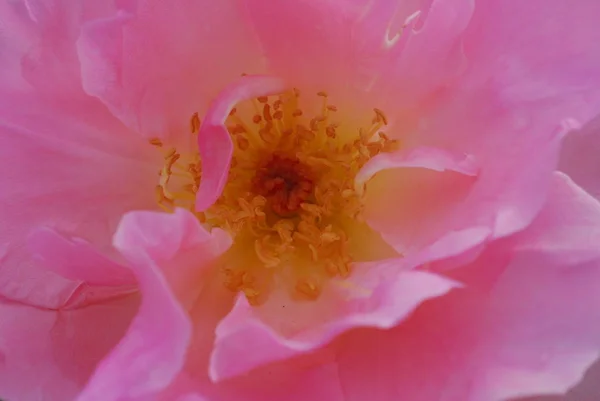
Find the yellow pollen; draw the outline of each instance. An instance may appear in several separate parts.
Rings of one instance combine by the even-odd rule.
[[[380,130],[389,122],[384,113],[375,107],[371,127],[345,127],[338,117],[338,107],[328,103],[328,93],[317,92],[323,103],[315,114],[308,116],[299,104],[300,90],[294,89],[277,96],[262,96],[239,104],[231,110],[225,124],[234,142],[234,151],[227,183],[221,197],[206,212],[194,212],[195,198],[202,178],[202,163],[197,150],[168,148],[156,137],[148,142],[163,151],[163,166],[160,171],[155,196],[160,207],[170,212],[177,206],[186,208],[194,213],[200,222],[209,228],[218,227],[228,231],[234,239],[232,247],[222,257],[224,285],[232,291],[244,293],[251,304],[260,304],[266,299],[273,285],[284,285],[296,299],[310,301],[318,298],[330,277],[346,278],[352,273],[351,263],[356,260],[347,230],[353,226],[352,236],[362,227],[363,192],[355,191],[354,177],[375,154],[396,150],[399,144]],[[190,119],[190,131],[195,135],[200,127],[200,118],[195,112]]]

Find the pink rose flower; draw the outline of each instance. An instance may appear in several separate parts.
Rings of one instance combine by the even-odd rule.
[[[493,401],[539,394],[564,393],[577,384],[600,354],[600,230],[598,120],[592,120],[600,110],[600,3],[593,0],[437,0],[423,1],[359,0],[267,2],[263,0],[182,1],[134,0],[101,1],[19,0],[0,2],[0,159],[3,167],[0,218],[0,398],[6,401],[261,400]],[[577,389],[577,400],[600,391],[593,382]]]

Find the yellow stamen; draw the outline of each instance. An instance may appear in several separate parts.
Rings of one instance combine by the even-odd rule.
[[[159,174],[159,184],[156,188],[156,199],[161,208],[170,212],[175,207],[184,207],[195,213],[199,221],[209,227],[218,227],[231,232],[235,244],[224,256],[229,262],[224,269],[224,284],[230,290],[243,292],[252,305],[263,301],[276,275],[281,280],[292,280],[290,287],[299,299],[317,300],[328,277],[346,277],[351,274],[352,252],[346,231],[348,221],[359,223],[362,219],[362,193],[355,190],[354,177],[370,158],[380,153],[397,149],[400,144],[379,130],[389,122],[384,113],[376,108],[372,126],[360,129],[354,139],[348,141],[346,136],[337,134],[346,128],[332,120],[339,108],[329,103],[327,92],[316,93],[324,101],[318,115],[306,116],[299,103],[300,91],[294,88],[291,92],[272,97],[262,96],[251,100],[249,108],[241,104],[232,109],[225,124],[235,145],[228,180],[222,195],[210,209],[201,213],[194,212],[195,201],[202,175],[202,168],[198,153],[182,153],[171,147],[164,152],[164,165]],[[196,134],[201,124],[196,112],[190,119],[190,131]],[[153,146],[164,147],[163,142],[156,137],[149,141]]]

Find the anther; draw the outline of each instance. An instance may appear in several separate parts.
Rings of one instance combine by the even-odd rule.
[[[164,159],[167,160],[168,160],[176,154],[176,150],[175,148],[171,148],[167,153],[165,153]]]
[[[247,150],[249,148],[250,144],[247,138],[246,138],[242,136],[236,136],[236,142],[239,149],[243,151]]]
[[[270,110],[270,106],[269,104],[265,104],[263,108],[263,116],[266,121],[272,121],[272,118]]]
[[[385,125],[389,124],[388,123],[387,117],[385,115],[382,110],[378,109],[379,108],[374,108],[374,111],[377,117],[377,122],[381,121]]]
[[[235,135],[247,132],[244,126],[240,124],[236,124],[236,125],[230,128],[230,133],[233,135]]]
[[[190,123],[190,129],[191,133],[197,133],[200,127],[201,123],[198,113],[194,113],[191,118]]]
[[[321,292],[319,286],[313,281],[308,279],[304,279],[297,282],[296,287],[295,287],[298,292],[306,297],[311,300],[314,300],[318,298]]]

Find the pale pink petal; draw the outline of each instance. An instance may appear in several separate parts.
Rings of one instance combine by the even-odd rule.
[[[494,226],[494,237],[504,237],[525,228],[541,209],[550,185],[550,173],[556,169],[561,138],[566,132],[594,117],[600,108],[600,85],[593,82],[600,79],[595,72],[600,68],[600,51],[588,47],[598,35],[596,20],[600,10],[595,2],[587,2],[576,7],[569,0],[533,1],[524,6],[518,2],[508,4],[501,0],[478,2],[473,19],[464,35],[464,52],[469,64],[464,74],[457,80],[424,104],[412,131],[400,133],[407,144],[433,146],[474,155],[481,162],[478,182],[455,214],[456,221],[469,221]],[[563,21],[578,21],[572,27]],[[555,51],[557,45],[565,51]]]
[[[596,401],[600,390],[598,387],[600,375],[600,359],[587,371],[582,382],[578,383],[576,387],[570,389],[565,396],[556,401]],[[545,401],[541,396],[539,400],[534,399],[530,401]]]
[[[387,169],[402,168],[424,168],[439,172],[448,171],[453,171],[470,176],[476,176],[478,171],[477,163],[472,156],[466,155],[458,155],[452,154],[442,149],[430,148],[415,148],[413,149],[403,150],[392,153],[382,153],[369,160],[356,176],[356,185],[359,188],[379,171]]]
[[[581,129],[571,131],[566,137],[562,148],[559,166],[559,170],[567,174],[579,185],[598,199],[600,198],[600,114]]]
[[[60,101],[51,104],[28,97],[13,95],[0,98],[0,156],[4,172],[0,177],[0,185],[3,189],[0,198],[0,219],[3,223],[0,232],[0,243],[7,244],[6,254],[0,267],[0,294],[5,297],[49,308],[58,308],[69,298],[79,283],[63,279],[35,264],[25,246],[25,241],[31,230],[39,226],[46,226],[68,235],[73,234],[93,243],[108,255],[112,252],[110,242],[112,234],[122,213],[133,208],[156,208],[153,191],[156,184],[156,171],[153,150],[137,137],[132,135],[97,102],[91,99],[69,103]]]
[[[0,393],[0,398],[4,400],[33,401],[58,401],[73,400],[91,375],[96,365],[122,337],[139,307],[139,297],[135,294],[74,310],[64,311],[50,311],[12,303],[0,303]]]
[[[395,400],[402,396],[415,401],[438,399],[450,401],[501,401],[530,395],[562,393],[578,382],[586,370],[600,355],[600,328],[597,305],[600,300],[600,250],[593,238],[584,241],[581,237],[600,214],[600,204],[561,175],[554,176],[550,200],[530,228],[498,249],[484,251],[462,274],[474,291],[467,288],[427,302],[399,326],[387,332],[351,332],[338,340],[340,376],[348,401],[369,397],[380,400]],[[575,245],[575,258],[567,252],[567,245]],[[566,242],[563,248],[557,246],[560,241]]]
[[[476,184],[479,168],[476,160],[471,156],[451,153],[441,149],[420,147],[413,149],[401,150],[394,153],[378,155],[366,164],[356,177],[356,185],[359,190],[366,182],[365,217],[370,226],[382,234],[383,238],[399,252],[404,253],[419,249],[433,242],[451,230],[467,228],[471,220],[455,222],[454,213]],[[478,226],[479,222],[473,222],[473,226]]]
[[[488,399],[495,401],[513,397],[564,392],[582,378],[585,371],[600,355],[600,315],[597,306],[600,301],[600,250],[593,225],[600,217],[600,204],[563,175],[557,174],[553,181],[552,196],[530,229],[520,235],[510,264],[493,289],[485,329],[482,333],[481,343],[473,357],[475,377],[470,400]]]
[[[268,66],[275,75],[281,76],[299,88],[314,92],[324,90],[332,93],[335,103],[351,106],[370,104],[366,107],[384,107],[392,93],[395,107],[408,104],[413,105],[419,101],[418,97],[432,89],[457,72],[460,62],[457,37],[468,23],[473,7],[468,1],[451,2],[446,0],[377,1],[357,0],[311,2],[307,1],[286,2],[275,8],[259,0],[245,0],[248,14],[267,57]],[[424,25],[422,29],[414,32],[415,24]],[[419,79],[415,80],[415,68],[419,68]],[[431,66],[423,73],[423,65]]]
[[[565,264],[584,263],[599,257],[600,231],[600,202],[575,184],[570,178],[563,174],[556,172],[553,178],[553,185],[549,195],[549,199],[532,226],[518,237],[517,250],[525,252],[540,251],[558,258]]]
[[[25,91],[35,90],[36,96],[51,96],[55,99],[62,98],[85,97],[81,83],[79,62],[74,44],[81,26],[85,21],[114,13],[113,2],[103,1],[92,2],[80,0],[71,1],[59,0],[24,0],[17,2],[3,2],[0,6],[1,23],[4,40],[0,40],[0,46],[2,55],[0,65],[7,68],[0,77],[0,86]]]
[[[440,207],[453,209],[443,222],[446,227],[458,229],[471,225],[486,225],[493,229],[493,237],[500,238],[521,230],[529,224],[542,207],[549,189],[551,173],[557,166],[562,138],[570,126],[567,120],[548,120],[540,119],[538,106],[525,106],[513,109],[500,102],[496,95],[484,86],[469,90],[456,86],[439,98],[419,124],[417,129],[406,136],[405,143],[409,146],[432,146],[456,153],[471,154],[478,163],[479,173],[473,185],[454,179],[453,183],[446,180],[446,187],[439,188],[446,193],[443,197],[439,191],[425,195],[423,202],[433,202],[433,211]]]
[[[460,290],[424,303],[406,320],[400,325],[385,331],[369,329],[350,332],[336,341],[335,347],[338,351],[337,359],[341,384],[347,401],[361,401],[369,399],[384,401],[408,400],[413,401],[467,401],[469,379],[468,356],[473,345],[478,340],[477,335],[483,310],[482,306],[484,298],[466,290]],[[490,401],[484,397],[476,401]]]
[[[597,308],[600,277],[599,260],[567,268],[546,255],[524,254],[514,260],[494,292],[488,327],[482,335],[481,351],[475,358],[477,362],[472,399],[502,400],[513,397],[540,394],[563,393],[582,378],[585,371],[600,355],[600,328]]]
[[[230,135],[224,124],[232,108],[240,101],[260,96],[265,96],[282,92],[286,89],[284,80],[266,76],[244,76],[221,91],[209,108],[198,134],[198,145],[203,167],[202,178],[196,197],[196,210],[203,211],[210,207],[220,196],[227,180],[233,147]]]
[[[135,284],[135,277],[128,268],[114,261],[97,251],[89,242],[79,238],[67,238],[61,235],[54,230],[46,227],[42,227],[34,230],[28,239],[28,245],[35,257],[41,260],[48,269],[53,271],[65,278],[76,281],[82,281],[88,284],[104,286],[130,286]]]
[[[191,323],[188,316],[171,289],[160,268],[152,258],[156,255],[170,257],[174,251],[171,247],[184,245],[187,232],[182,225],[181,213],[177,213],[164,233],[160,233],[161,223],[169,222],[169,218],[161,219],[160,213],[131,212],[124,217],[115,236],[115,245],[129,261],[139,283],[142,299],[140,310],[123,338],[110,354],[101,362],[84,390],[77,399],[81,401],[134,399],[138,397],[151,396],[167,387],[181,370],[184,364],[192,330]],[[156,240],[165,238],[175,231],[180,232],[179,237],[166,243],[164,253],[160,249],[160,244]],[[146,236],[150,227],[154,228],[154,236]]]
[[[406,27],[399,35],[401,40],[406,35],[406,44],[397,58],[388,60],[378,78],[373,84],[372,91],[387,94],[385,104],[381,107],[413,107],[438,90],[447,86],[449,81],[456,79],[469,64],[462,50],[462,40],[463,34],[472,17],[475,6],[475,2],[471,0],[430,0],[421,2],[420,8],[421,12],[415,25]],[[386,40],[386,47],[393,46],[393,41]]]
[[[545,124],[547,129],[565,119],[572,118],[583,124],[598,113],[600,106],[600,76],[596,73],[600,68],[600,49],[589,44],[600,41],[600,32],[597,26],[597,19],[600,14],[600,3],[593,1],[580,2],[575,6],[571,0],[533,0],[526,3],[491,0],[477,3],[473,21],[465,37],[465,53],[471,64],[470,77],[479,84],[484,83],[498,92],[502,103],[508,107],[536,109],[539,124]],[[566,21],[577,21],[573,25]]]
[[[169,391],[161,395],[160,401],[170,401],[176,399],[181,394],[195,393],[198,398],[209,400],[232,401],[263,401],[282,400],[291,401],[322,400],[341,401],[345,400],[340,384],[337,365],[334,352],[330,349],[325,348],[310,354],[260,367],[244,375],[214,383],[207,380],[200,380],[193,376],[181,375],[178,380]]]
[[[130,212],[124,216],[114,238],[115,247],[128,259],[139,282],[142,298],[142,306],[127,334],[114,350],[99,366],[79,400],[115,400],[153,397],[169,386],[184,367],[192,338],[193,326],[187,311],[193,306],[206,284],[205,280],[211,264],[230,244],[230,238],[219,229],[210,234],[203,228],[192,213],[178,208],[173,214],[150,212]]]
[[[290,299],[285,291],[279,291],[272,294],[266,304],[260,307],[250,307],[244,297],[239,298],[231,313],[223,319],[217,328],[215,346],[211,359],[210,372],[212,380],[222,380],[248,371],[260,365],[308,352],[325,344],[343,332],[356,327],[390,328],[402,321],[423,301],[442,295],[461,284],[429,272],[412,270],[417,266],[443,259],[457,257],[476,248],[481,252],[480,246],[490,234],[489,229],[481,229],[452,233],[421,253],[402,259],[374,262],[356,265],[352,275],[348,280],[333,281],[324,291],[316,302],[300,303]]]
[[[239,77],[241,73],[262,73],[262,58],[236,2],[229,0],[216,2],[183,0],[175,3],[166,3],[161,0],[127,1],[122,10],[109,18],[92,21],[84,25],[77,46],[84,88],[88,93],[101,99],[111,111],[130,127],[148,137],[163,137],[185,133],[189,128],[189,119],[194,112],[204,113],[209,103],[227,83]]]

